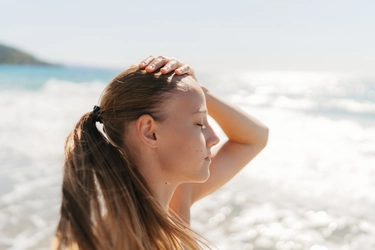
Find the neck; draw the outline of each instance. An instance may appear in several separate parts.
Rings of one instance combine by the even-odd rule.
[[[153,185],[151,180],[150,182],[148,178],[147,179],[149,182],[149,186],[155,198],[165,211],[166,212],[168,212],[170,202],[177,186],[167,182],[161,183],[154,183]]]
[[[167,174],[162,169],[160,166],[154,165],[149,163],[145,165],[142,164],[138,165],[143,175],[147,182],[149,188],[155,198],[165,211],[168,212],[169,204],[177,187],[181,183],[177,183],[173,178],[169,178]]]
[[[147,147],[140,147],[141,143],[136,135],[138,134],[134,126],[129,126],[128,141],[134,141],[138,142],[134,146],[130,147],[129,146],[131,155],[135,155],[134,160],[136,164],[146,181],[150,190],[157,201],[167,213],[168,212],[169,204],[173,196],[175,190],[179,184],[175,177],[171,176],[164,170],[154,151]]]

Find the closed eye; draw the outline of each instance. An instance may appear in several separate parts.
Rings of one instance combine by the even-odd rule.
[[[203,124],[196,124],[201,127],[203,128],[201,129],[205,129],[207,127]]]

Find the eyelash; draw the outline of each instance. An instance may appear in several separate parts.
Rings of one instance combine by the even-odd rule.
[[[205,129],[207,127],[203,124],[196,124],[201,127],[203,128],[201,129]]]

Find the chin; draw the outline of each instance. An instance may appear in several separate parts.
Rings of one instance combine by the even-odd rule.
[[[206,182],[209,178],[210,176],[210,172],[208,168],[207,168],[198,175],[193,176],[195,177],[192,181],[192,182],[197,183],[202,183]]]

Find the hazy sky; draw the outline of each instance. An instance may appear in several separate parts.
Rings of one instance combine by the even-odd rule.
[[[307,1],[303,0],[261,0],[195,1],[129,1],[67,0],[63,1],[35,0],[6,1],[0,0],[0,43],[15,46],[48,61],[69,64],[123,67],[139,61],[146,56],[162,54],[179,58],[196,67],[228,69],[239,67],[249,69],[280,70],[346,71],[375,71],[375,1],[371,0],[342,1],[324,0]]]

